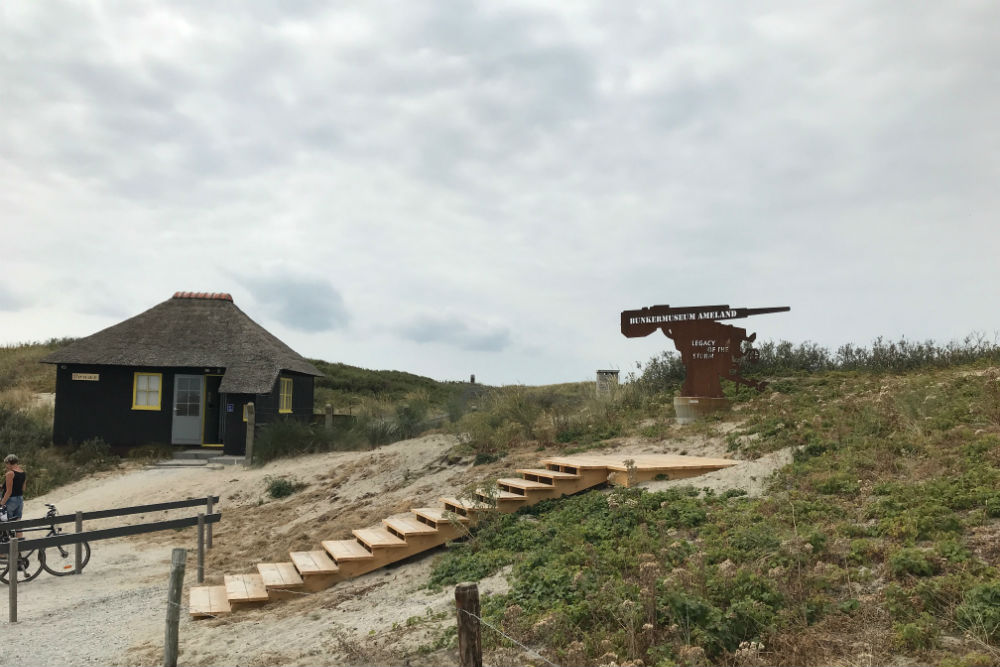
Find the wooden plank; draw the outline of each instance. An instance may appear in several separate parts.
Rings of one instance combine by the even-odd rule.
[[[277,587],[283,588],[290,587],[299,587],[303,584],[303,580],[292,562],[286,562],[282,563],[260,563],[256,566],[266,588]]]
[[[492,498],[498,501],[523,501],[527,499],[525,495],[500,490],[494,493],[492,490],[481,490],[476,493],[485,498]]]
[[[291,559],[296,569],[303,575],[311,575],[334,574],[340,571],[338,567],[325,551],[315,550],[316,551],[294,552],[290,552]]]
[[[607,463],[602,461],[596,460],[590,457],[583,457],[575,456],[573,457],[554,457],[544,459],[540,462],[544,465],[558,465],[571,467],[579,469],[584,469],[607,468]]]
[[[195,586],[190,589],[189,598],[189,612],[192,617],[218,616],[231,613],[231,606],[227,597],[225,586]]]
[[[260,575],[246,574],[238,575],[225,575],[224,579],[227,599],[231,602],[257,602],[269,600],[269,596]]]
[[[374,557],[372,553],[367,550],[356,540],[333,540],[323,541],[322,545],[333,559],[336,562],[356,561],[370,559]]]
[[[531,490],[535,489],[542,490],[552,490],[554,485],[524,479],[514,478],[502,478],[497,480],[497,484],[514,488],[518,488],[526,490]]]
[[[515,471],[523,475],[532,475],[540,477],[550,478],[554,480],[563,479],[579,479],[581,475],[577,474],[545,469],[518,469]]]
[[[449,523],[454,519],[461,523],[469,523],[469,518],[442,508],[414,508],[411,512],[437,524]]]
[[[490,505],[480,501],[464,500],[453,497],[441,497],[440,500],[447,505],[469,511],[484,510],[493,509]]]
[[[411,515],[402,515],[383,519],[383,524],[387,527],[392,529],[403,536],[410,535],[426,535],[435,534],[439,532],[436,527],[421,522]]]
[[[351,532],[359,541],[363,542],[373,549],[380,548],[394,548],[407,546],[406,541],[390,533],[382,527],[376,528],[356,529]]]

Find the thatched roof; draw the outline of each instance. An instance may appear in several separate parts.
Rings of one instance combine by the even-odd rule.
[[[229,294],[178,292],[170,299],[136,316],[61,348],[42,359],[43,363],[53,363],[156,367],[209,367],[226,369],[219,392],[256,394],[270,392],[280,372],[286,370],[316,376],[324,375],[302,357],[255,322],[237,307]]]

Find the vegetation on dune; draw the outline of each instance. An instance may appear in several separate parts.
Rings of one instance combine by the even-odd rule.
[[[75,339],[65,338],[61,339],[52,339],[43,343],[28,343],[0,346],[0,399],[6,392],[18,392],[51,393],[55,391],[55,370],[52,365],[38,363],[44,356],[73,341]]]
[[[534,506],[514,515],[494,517],[467,542],[455,545],[436,563],[431,585],[443,586],[484,577],[510,565],[510,592],[482,600],[485,621],[563,665],[641,662],[648,665],[885,663],[900,655],[925,664],[996,664],[1000,657],[1000,580],[997,576],[1000,532],[1000,373],[995,346],[953,355],[912,353],[898,346],[890,364],[881,352],[869,368],[806,372],[793,347],[769,390],[760,395],[733,390],[734,414],[720,418],[739,422],[726,438],[733,454],[748,459],[790,447],[795,461],[776,474],[765,497],[753,499],[736,490],[719,495],[692,487],[653,493],[638,489],[595,491]],[[560,414],[526,389],[496,404],[497,429],[539,435],[540,416]],[[612,401],[604,415],[624,413],[631,420],[658,403],[655,390]],[[677,386],[663,380],[665,356],[654,360],[629,384],[633,387]],[[488,629],[483,634],[487,649],[513,645]],[[487,450],[508,440],[470,439]]]
[[[107,444],[97,438],[63,448],[55,448],[51,442],[51,408],[19,408],[0,401],[0,445],[4,450],[2,454],[15,453],[30,475],[25,491],[26,500],[41,495],[57,487],[83,478],[96,472],[114,467],[118,464],[119,458],[113,454]]]
[[[395,403],[406,401],[408,397],[417,394],[425,398],[429,404],[439,407],[446,406],[462,394],[468,383],[456,382],[440,382],[430,378],[400,371],[380,370],[369,370],[343,364],[310,359],[310,363],[326,375],[316,379],[315,404],[319,407],[329,404],[338,410],[355,407],[362,407],[365,401],[377,400]]]

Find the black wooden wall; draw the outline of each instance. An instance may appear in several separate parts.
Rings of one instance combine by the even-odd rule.
[[[74,365],[60,364],[57,369],[53,440],[55,444],[79,443],[97,436],[116,448],[126,448],[149,444],[170,444],[173,408],[174,376],[178,374],[204,375],[204,368],[170,368]],[[243,405],[249,401],[255,403],[256,423],[260,426],[279,418],[310,420],[313,414],[314,380],[312,376],[286,372],[281,376],[293,378],[292,414],[278,414],[280,378],[275,383],[270,393],[255,396],[244,394],[226,394],[222,396],[222,409],[227,410],[225,420],[224,452],[241,456],[245,451],[246,424],[243,420]],[[132,409],[134,372],[162,373],[161,410],[136,410]],[[72,373],[98,373],[99,381],[72,380]],[[233,405],[233,412],[228,412],[228,405]]]

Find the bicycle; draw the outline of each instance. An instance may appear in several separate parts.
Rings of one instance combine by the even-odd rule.
[[[55,576],[64,576],[76,573],[75,558],[75,546],[69,550],[61,545],[44,547],[36,556],[34,548],[19,555],[18,575],[17,579],[18,583],[30,581],[39,575],[42,569]],[[6,545],[14,531],[0,531],[0,548],[3,552],[0,556],[0,583],[8,584],[9,567],[6,566],[7,551]],[[84,541],[80,543],[82,549],[80,571],[84,568],[89,561],[91,551],[89,543]],[[50,523],[46,537],[54,536],[64,532],[62,528]],[[46,517],[50,519],[57,516],[57,508],[51,504],[45,504],[48,509]],[[45,530],[45,527],[24,529],[24,532]]]
[[[17,583],[22,583],[30,581],[39,575],[42,569],[41,556],[37,554],[35,548],[24,551],[19,551],[16,572]],[[0,525],[0,583],[9,584],[9,540],[16,535],[16,531],[3,529]],[[5,508],[0,508],[0,519],[7,520]]]

